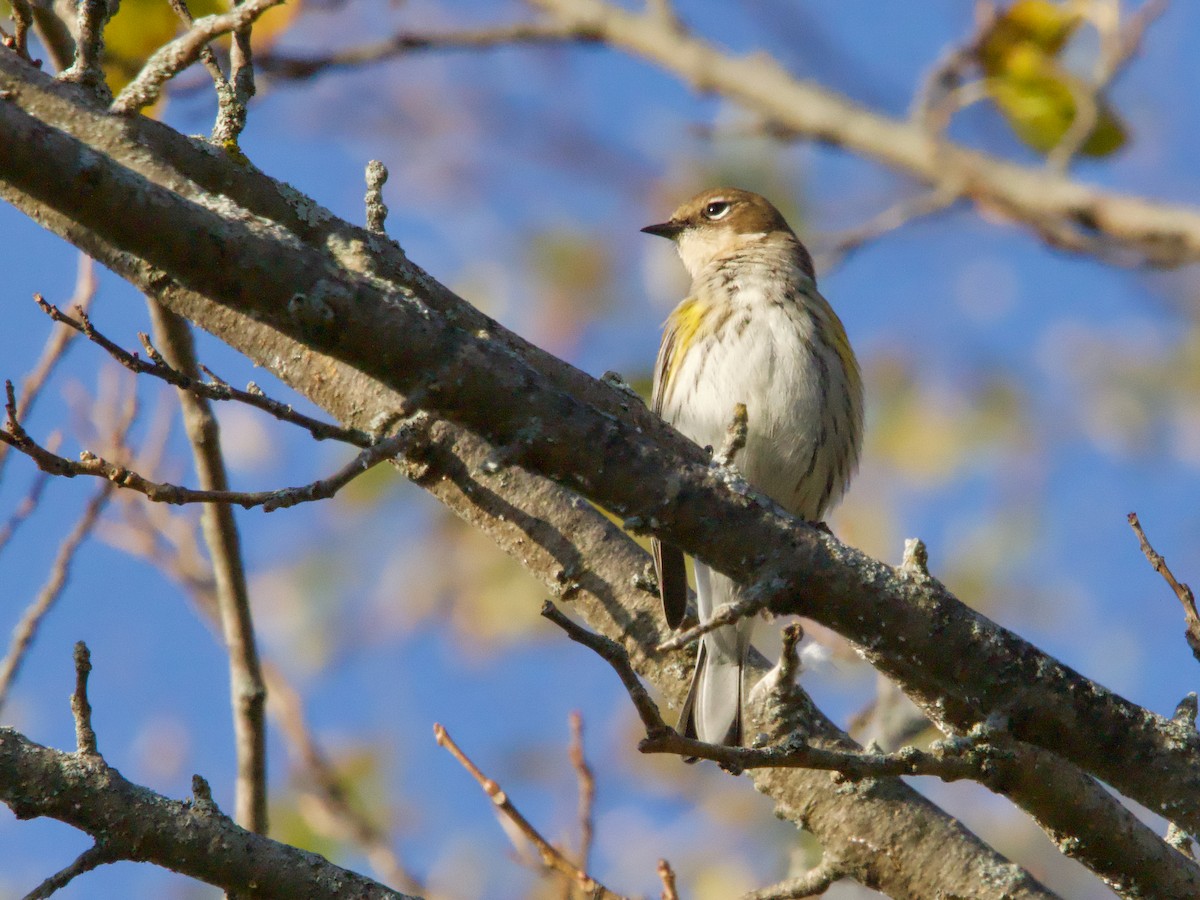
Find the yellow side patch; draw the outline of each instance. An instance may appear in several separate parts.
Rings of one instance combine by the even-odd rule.
[[[691,346],[711,309],[711,305],[696,298],[687,298],[674,309],[666,320],[664,339],[668,345],[663,383],[670,384],[679,370],[683,357]]]

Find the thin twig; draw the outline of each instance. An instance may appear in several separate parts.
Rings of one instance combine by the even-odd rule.
[[[264,674],[268,687],[268,707],[287,740],[289,754],[298,764],[304,779],[312,788],[308,794],[321,810],[321,816],[305,815],[314,831],[351,842],[361,848],[373,869],[384,883],[405,893],[421,895],[427,893],[422,882],[400,862],[386,833],[367,815],[353,803],[345,785],[345,780],[317,742],[306,719],[300,694],[278,668],[265,663]],[[211,606],[197,599],[202,607]]]
[[[246,124],[248,102],[256,94],[251,36],[253,18],[234,31],[230,52],[230,73],[227,85],[231,88],[223,93],[219,90],[218,95],[221,101],[217,121],[213,130],[213,141],[224,146],[235,146]],[[235,9],[244,4],[246,0],[234,0]]]
[[[585,40],[575,28],[552,23],[531,22],[493,28],[438,34],[398,33],[384,40],[323,55],[304,56],[275,53],[260,55],[256,64],[259,70],[279,78],[306,79],[330,70],[365,66],[410,53],[433,50],[476,50],[520,44],[538,44]]]
[[[151,501],[176,505],[196,503],[237,505],[247,509],[261,506],[267,512],[330,498],[352,480],[376,465],[398,455],[409,453],[424,440],[423,418],[410,419],[410,426],[362,451],[352,460],[330,476],[305,485],[266,491],[246,491],[194,489],[171,483],[155,482],[122,464],[112,462],[85,450],[81,452],[79,461],[74,461],[53,453],[33,440],[15,418],[10,416],[6,428],[0,430],[0,440],[25,454],[43,471],[63,477],[88,476],[106,479],[114,486],[144,494]]]
[[[246,28],[256,19],[272,7],[280,4],[285,0],[248,0],[227,13],[208,16],[197,20],[188,32],[161,48],[146,62],[138,76],[125,87],[111,105],[110,110],[117,114],[131,114],[155,102],[169,80],[196,61],[204,47],[217,37]]]
[[[849,256],[868,243],[872,242],[917,220],[943,211],[955,203],[957,199],[954,192],[939,187],[908,198],[903,199],[890,206],[855,228],[825,236],[821,242],[829,242],[829,247],[820,253],[819,270],[826,271],[843,262]]]
[[[228,652],[237,767],[235,798],[235,820],[247,829],[261,834],[267,834],[266,693],[255,636],[240,537],[232,508],[227,504],[204,504],[201,513],[201,526],[213,569],[224,642]],[[206,491],[228,492],[229,484],[221,447],[219,427],[208,400],[182,388],[177,392],[199,482]],[[147,301],[156,337],[170,366],[195,381],[200,374],[190,324],[152,299]]]
[[[39,471],[33,481],[27,494],[17,506],[9,518],[0,529],[0,553],[2,553],[19,528],[37,508],[44,490],[50,479],[49,473]],[[52,435],[52,445],[57,443],[57,435]]]
[[[608,662],[614,668],[630,696],[648,735],[654,735],[664,730],[674,732],[663,720],[657,706],[641,682],[633,668],[626,650],[614,641],[604,636],[593,633],[575,623],[559,610],[550,600],[545,600],[539,613],[545,618],[562,628],[571,639],[590,648]]]
[[[92,667],[89,650],[85,642],[79,641],[74,645],[75,686],[71,699],[71,708],[75,724],[77,751],[80,755],[91,756],[99,755],[96,736],[91,721],[92,710],[87,694],[87,683]]]
[[[73,64],[58,77],[62,80],[77,83],[89,89],[105,104],[113,98],[102,67],[103,31],[116,6],[105,0],[79,0],[77,17],[75,58]]]
[[[739,600],[721,605],[709,619],[681,632],[665,641],[661,642],[656,649],[660,652],[669,652],[681,649],[700,640],[703,636],[725,625],[730,625],[756,614],[766,607],[769,596],[779,587],[773,578],[768,577],[747,589]],[[0,432],[0,440],[4,433]]]
[[[388,177],[388,171],[385,165],[379,160],[370,160],[366,168],[366,177],[367,189],[365,200],[367,228],[371,231],[381,234],[385,234],[385,223],[388,209],[382,198],[382,188]]]
[[[11,38],[6,39],[3,43],[27,61],[33,63],[28,51],[27,36],[33,21],[33,14],[28,0],[12,0],[11,11],[14,27],[14,32]]]
[[[364,432],[321,421],[297,412],[288,405],[269,397],[254,385],[245,390],[234,388],[202,365],[199,369],[213,380],[205,382],[178,371],[166,363],[146,339],[146,350],[152,359],[148,361],[122,348],[95,328],[85,311],[77,310],[77,320],[35,293],[35,300],[43,311],[55,321],[66,325],[85,336],[103,349],[120,364],[136,374],[148,374],[176,387],[187,390],[207,399],[217,401],[236,401],[261,410],[280,420],[304,428],[317,440],[333,439],[364,448],[372,446],[375,440]]]
[[[735,404],[733,413],[729,423],[724,440],[720,449],[713,457],[714,465],[725,467],[733,466],[736,456],[745,445],[748,432],[748,414],[746,404],[740,402]]]
[[[1000,13],[995,3],[976,3],[975,22],[971,32],[967,37],[937,60],[923,80],[914,98],[910,118],[931,134],[938,134],[945,129],[957,106],[950,101],[953,94],[963,85],[967,71],[973,68],[981,42],[992,29]]]
[[[845,870],[835,858],[826,853],[820,864],[802,875],[784,881],[772,886],[747,893],[740,900],[798,900],[823,894],[833,883],[846,876]]]
[[[679,900],[678,894],[676,888],[676,877],[674,872],[668,861],[664,858],[658,860],[657,867],[657,872],[663,885],[663,889],[660,896],[662,900]]]
[[[21,401],[18,407],[18,415],[23,418],[30,414],[44,387],[74,338],[74,332],[55,328],[47,337],[40,356],[32,371],[22,380],[20,392]],[[95,296],[96,282],[92,260],[84,254],[80,254],[75,290],[70,302],[85,311]],[[0,474],[1,476],[9,447],[0,445]]]
[[[583,870],[576,866],[538,832],[536,828],[517,810],[498,783],[484,775],[479,769],[453,741],[442,725],[434,724],[435,738],[439,746],[445,747],[451,754],[477,781],[496,807],[536,848],[546,869],[561,873],[572,879],[588,897],[598,900],[626,900],[598,882]]]
[[[219,105],[224,101],[225,95],[229,93],[231,89],[229,83],[221,69],[215,54],[210,45],[205,44],[199,52],[199,58],[209,73],[215,85],[218,97]],[[194,24],[195,20],[185,0],[168,0],[170,5],[187,28],[191,28]]]
[[[26,894],[23,900],[45,900],[70,883],[73,879],[102,865],[116,862],[116,857],[103,843],[97,842],[78,856],[71,864],[47,878],[33,890]]]
[[[76,553],[93,529],[114,488],[111,483],[100,487],[90,499],[77,523],[60,545],[46,582],[34,600],[28,607],[13,632],[8,651],[0,665],[0,709],[4,706],[20,668],[43,619],[57,601],[66,585]]]
[[[637,746],[642,753],[664,753],[712,760],[735,772],[753,768],[809,768],[833,771],[848,779],[909,775],[929,775],[948,781],[979,778],[998,759],[1008,753],[996,743],[1001,739],[991,728],[981,728],[967,736],[934,743],[927,752],[909,746],[891,754],[827,749],[808,744],[801,735],[793,735],[776,746],[764,749],[722,746],[684,737],[664,722],[658,709],[640,681],[624,648],[608,638],[591,632],[574,623],[547,600],[540,613],[562,628],[571,639],[593,650],[611,665],[625,686],[648,734]],[[799,632],[789,636],[794,642],[799,640]]]
[[[1116,0],[1108,4],[1092,4],[1082,7],[1082,14],[1091,20],[1100,38],[1100,49],[1092,78],[1085,84],[1069,81],[1075,103],[1075,116],[1056,146],[1047,155],[1047,167],[1062,174],[1085,144],[1099,120],[1101,98],[1116,80],[1139,50],[1148,27],[1165,12],[1168,0],[1148,0],[1131,15],[1124,29],[1120,24],[1121,6]]]
[[[1188,585],[1177,580],[1166,563],[1165,559],[1152,548],[1135,512],[1127,515],[1127,520],[1137,536],[1141,550],[1155,571],[1159,573],[1178,598],[1183,608],[1186,622],[1185,637],[1196,659],[1200,662],[1200,614],[1197,610],[1194,593]]]
[[[569,758],[576,773],[578,788],[578,817],[580,837],[578,856],[578,867],[584,871],[588,870],[594,831],[593,811],[595,796],[595,779],[584,753],[582,716],[578,711],[570,713],[571,742],[569,748]]]

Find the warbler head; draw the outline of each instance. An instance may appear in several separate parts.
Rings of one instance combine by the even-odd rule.
[[[642,228],[643,232],[673,240],[686,269],[695,278],[713,261],[731,256],[756,244],[777,241],[797,253],[797,262],[806,273],[813,276],[811,258],[778,210],[766,198],[751,192],[734,188],[715,188],[697,195],[678,207],[667,221]]]

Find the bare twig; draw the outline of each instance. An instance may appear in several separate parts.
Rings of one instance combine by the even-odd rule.
[[[263,13],[284,0],[248,0],[227,13],[213,15],[197,20],[188,32],[158,50],[146,63],[137,77],[126,86],[110,106],[111,111],[118,114],[131,114],[155,102],[168,81],[199,58],[201,51],[216,37],[246,28]],[[102,2],[102,0],[88,0],[88,2]]]
[[[65,353],[74,337],[73,331],[54,329],[47,338],[40,356],[33,370],[22,380],[20,392],[21,401],[17,409],[18,416],[24,418],[30,414],[42,390]],[[96,284],[93,261],[84,254],[80,254],[76,286],[71,302],[84,311],[89,306],[95,294]],[[8,450],[8,446],[0,446],[0,475],[2,473]]]
[[[577,777],[578,789],[578,815],[580,838],[578,857],[578,867],[584,871],[588,870],[594,831],[593,809],[595,796],[595,778],[584,754],[583,737],[583,720],[580,712],[572,712],[569,719],[571,732],[569,756]]]
[[[68,580],[72,563],[79,548],[91,532],[110,497],[114,486],[106,483],[100,487],[90,499],[77,523],[60,545],[48,579],[35,599],[28,607],[14,630],[6,656],[0,663],[0,709],[5,704],[19,670],[32,643],[42,620],[62,594]]]
[[[823,893],[835,882],[844,877],[845,873],[836,859],[826,854],[819,865],[800,876],[788,879],[773,886],[750,892],[744,895],[740,900],[794,900],[816,896]]]
[[[280,78],[305,79],[330,70],[365,66],[403,55],[429,50],[476,50],[520,44],[560,43],[566,40],[586,40],[575,28],[553,23],[529,22],[493,28],[438,34],[399,33],[381,41],[324,55],[294,56],[278,53],[262,54],[256,62],[260,70]]]
[[[222,101],[213,134],[214,142],[228,146],[236,146],[237,141],[246,124],[248,102],[256,94],[251,36],[253,17],[234,31],[232,44],[230,48],[230,74],[227,82],[231,90],[219,95]],[[247,0],[234,0],[235,10]]]
[[[935,743],[928,752],[909,747],[893,754],[824,749],[810,745],[797,734],[775,747],[764,749],[722,746],[687,738],[668,726],[637,676],[627,652],[612,640],[583,628],[569,619],[550,602],[545,601],[541,614],[564,630],[571,639],[593,650],[610,664],[619,676],[638,712],[648,736],[637,745],[642,753],[666,753],[712,760],[737,771],[755,768],[814,768],[839,772],[848,779],[906,775],[930,775],[949,781],[979,777],[1003,752],[991,746],[992,730],[984,729],[967,737]],[[788,635],[792,655],[801,633],[796,631]]]
[[[718,466],[730,467],[734,465],[736,455],[744,448],[746,442],[748,429],[748,414],[746,405],[742,403],[736,403],[721,448],[714,454],[713,463]]]
[[[14,28],[14,34],[3,41],[4,45],[9,47],[28,62],[34,62],[28,53],[27,36],[33,21],[33,14],[28,0],[14,0],[11,4],[11,11]]]
[[[593,633],[575,623],[561,612],[551,601],[545,600],[540,611],[541,615],[563,629],[571,639],[590,648],[608,662],[614,668],[630,696],[648,735],[654,735],[663,730],[672,731],[662,718],[658,708],[633,669],[628,653],[623,647],[607,637]]]
[[[1144,532],[1136,513],[1131,513],[1127,515],[1127,520],[1137,536],[1141,550],[1156,572],[1160,574],[1175,594],[1183,607],[1186,623],[1185,637],[1196,659],[1200,662],[1200,614],[1197,610],[1194,593],[1187,584],[1177,581],[1163,557],[1154,550]]]
[[[266,692],[257,649],[240,538],[233,512],[228,504],[204,504],[201,513],[201,525],[213,569],[222,630],[229,658],[231,696],[237,760],[235,820],[252,832],[267,833],[267,791],[265,710]],[[207,491],[228,492],[229,484],[221,448],[219,427],[208,400],[180,387],[177,392],[199,482]],[[147,301],[156,337],[170,366],[195,381],[199,374],[190,323],[151,300]]]
[[[225,108],[233,101],[232,87],[221,69],[215,53],[210,46],[206,44],[199,50],[199,58],[209,73],[214,83],[218,101],[218,124],[224,121]],[[195,21],[185,0],[167,0],[186,27],[190,29]],[[214,141],[216,140],[215,131],[217,126],[214,126]]]
[[[750,691],[750,705],[770,699],[769,694],[774,694],[777,698],[785,700],[791,696],[796,677],[801,670],[798,646],[804,635],[803,628],[799,622],[791,622],[782,629],[782,644],[778,662]]]
[[[43,471],[63,477],[88,476],[106,479],[115,486],[141,493],[152,501],[177,505],[194,503],[233,504],[247,509],[261,506],[267,512],[330,498],[352,480],[376,465],[397,455],[410,452],[425,438],[421,417],[409,419],[409,426],[369,447],[332,475],[301,486],[265,491],[229,491],[189,488],[170,483],[153,481],[122,464],[112,462],[89,451],[82,451],[78,462],[53,453],[33,440],[14,417],[10,416],[6,429],[0,429],[0,440],[28,456]]]
[[[823,237],[822,243],[828,242],[829,246],[820,253],[819,268],[825,272],[844,261],[846,257],[867,244],[918,219],[938,213],[953,205],[958,199],[952,191],[938,188],[912,197],[902,199],[855,228]]]
[[[261,410],[280,420],[304,428],[317,440],[334,439],[366,449],[374,444],[373,438],[364,432],[321,421],[297,412],[290,406],[267,396],[253,384],[246,390],[235,389],[201,364],[198,368],[210,378],[211,382],[205,382],[177,370],[167,364],[142,334],[150,361],[120,347],[95,328],[85,311],[77,309],[78,319],[72,317],[35,293],[35,300],[43,311],[55,321],[66,325],[85,336],[106,351],[114,359],[135,374],[148,374],[176,387],[187,390],[207,399],[217,401],[236,401]],[[25,411],[19,407],[18,412],[22,417]]]
[[[385,221],[389,210],[382,200],[382,188],[388,177],[388,170],[380,160],[371,160],[366,167],[366,173],[367,191],[365,197],[367,228],[371,231],[381,234],[385,234]]]
[[[75,686],[71,699],[71,707],[75,725],[77,748],[77,753],[86,756],[98,756],[97,741],[91,720],[92,709],[87,696],[87,683],[92,667],[89,650],[85,642],[79,640],[74,646]]]
[[[39,503],[43,492],[50,479],[49,473],[38,472],[31,485],[27,494],[16,507],[9,518],[0,529],[0,553],[2,553],[9,542],[20,527],[36,509]],[[60,436],[55,432],[48,442],[51,449],[56,449]],[[3,449],[8,449],[8,445],[4,445]]]
[[[992,28],[999,14],[996,3],[980,2],[976,4],[975,25],[967,37],[940,57],[923,80],[914,98],[910,119],[932,134],[941,134],[955,111],[962,108],[960,98],[956,100],[955,95],[963,85],[967,72],[974,67],[980,43]]]
[[[562,874],[575,881],[586,895],[597,900],[625,900],[620,896],[609,890],[569,860],[537,831],[535,827],[517,810],[501,787],[493,780],[484,775],[479,769],[452,740],[442,725],[435,723],[434,730],[435,738],[439,746],[445,747],[466,770],[475,778],[496,807],[537,849],[545,868]]]
[[[774,579],[768,578],[748,588],[736,602],[721,605],[709,619],[681,632],[658,645],[657,650],[661,652],[668,652],[681,649],[699,640],[705,635],[723,626],[733,624],[745,618],[755,615],[767,606],[770,594],[775,590]]]
[[[678,894],[676,888],[676,880],[675,873],[666,858],[658,860],[657,868],[657,872],[663,885],[663,889],[660,896],[662,900],[679,900]]]
[[[73,879],[102,865],[113,863],[116,859],[106,845],[98,841],[93,846],[84,851],[69,865],[46,879],[37,887],[26,895],[24,900],[45,900],[70,883]]]
[[[318,743],[306,720],[300,694],[277,667],[265,663],[264,672],[268,687],[269,709],[287,740],[289,754],[297,761],[302,776],[311,787],[310,795],[324,814],[320,817],[308,816],[310,826],[321,833],[331,833],[340,840],[348,840],[361,848],[377,875],[388,885],[408,893],[423,894],[425,890],[420,880],[400,862],[385,831],[351,801],[343,779]]]
[[[117,3],[110,4],[108,0],[81,0],[78,4],[75,57],[73,64],[58,77],[62,80],[77,83],[89,89],[103,102],[111,100],[112,94],[107,84],[101,62],[103,47],[103,31],[109,19],[116,9]]]

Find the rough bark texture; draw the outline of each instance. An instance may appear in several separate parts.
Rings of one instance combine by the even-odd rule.
[[[129,782],[97,756],[67,753],[39,746],[8,728],[0,728],[0,797],[20,819],[48,815],[88,832],[106,849],[121,849],[113,858],[150,861],[250,899],[291,897],[375,900],[404,900],[408,897],[357,874],[333,865],[321,857],[244,830],[209,803],[171,800]]]

